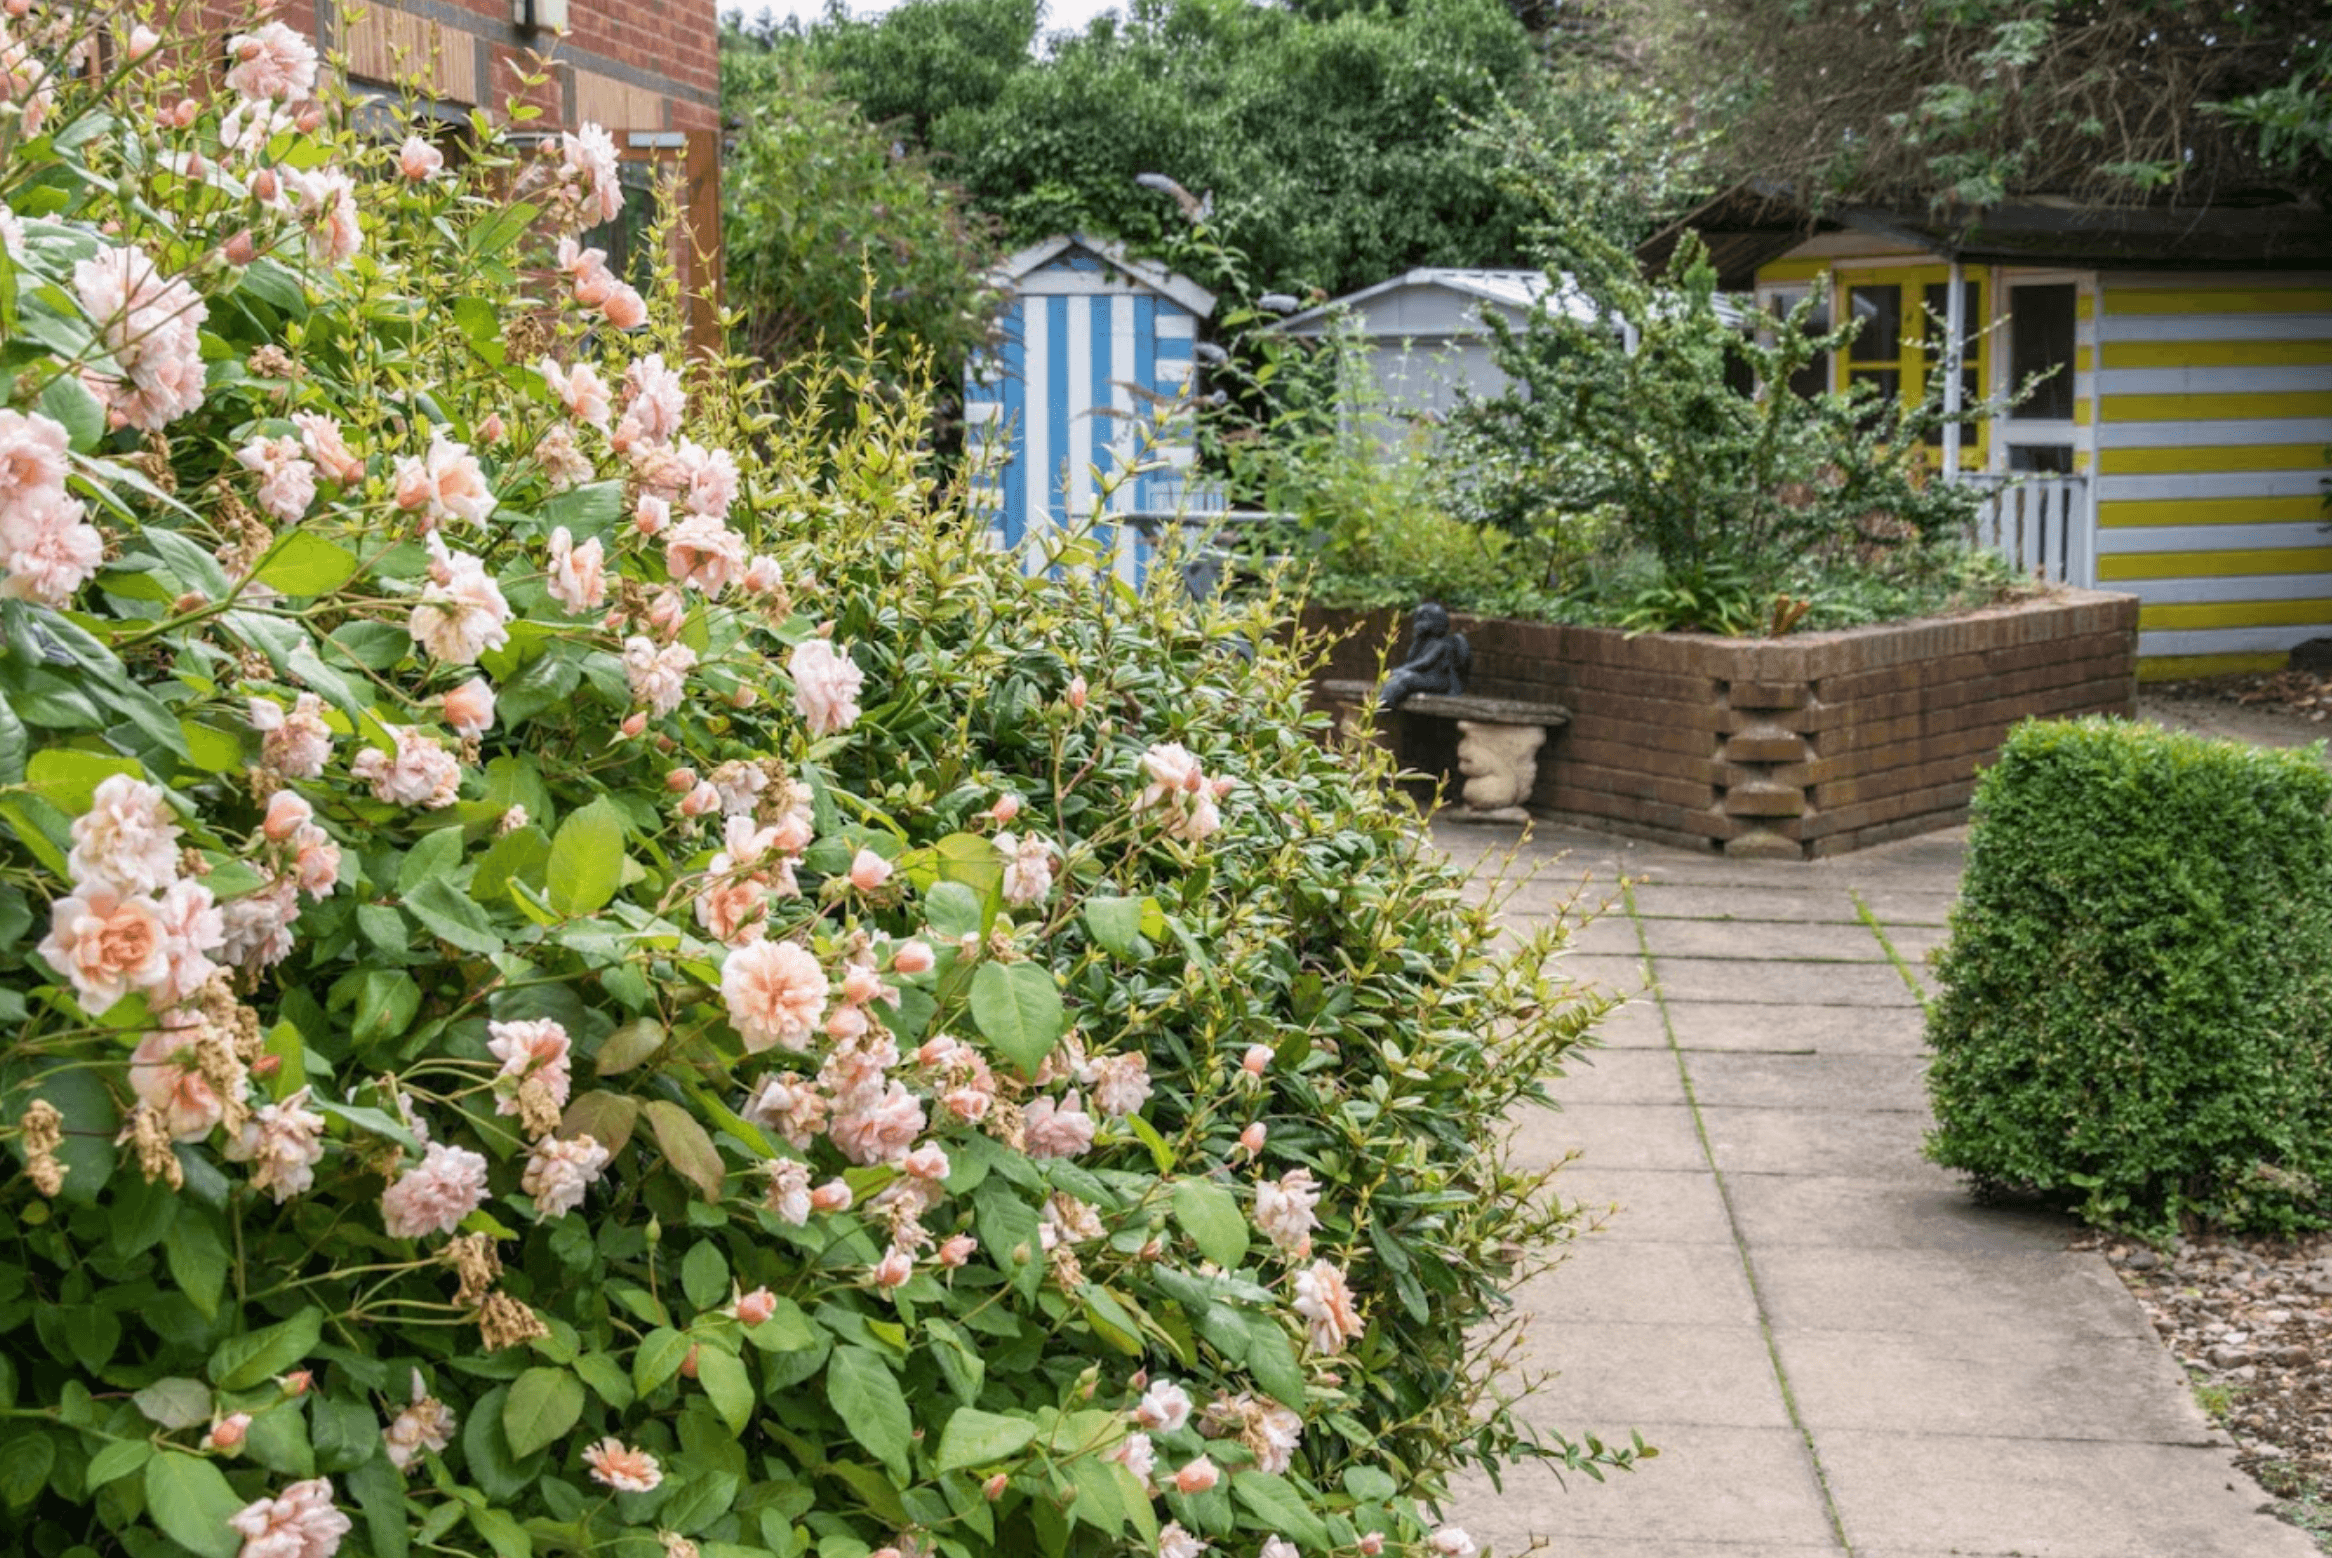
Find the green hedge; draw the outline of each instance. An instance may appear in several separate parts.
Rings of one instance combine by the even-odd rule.
[[[2258,749],[2104,719],[2020,725],[1978,788],[1963,892],[1938,969],[1943,993],[1929,1014],[1930,1091],[1938,1123],[1927,1154],[1987,1186],[2027,1188],[2064,1199],[2090,1221],[2157,1234],[2195,1219],[2235,1229],[2284,1232],[2332,1223],[2332,781],[2317,752]]]

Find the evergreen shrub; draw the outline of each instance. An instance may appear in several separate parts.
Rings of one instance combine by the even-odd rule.
[[[2034,1189],[2074,1204],[2089,1221],[2159,1235],[2189,1220],[2275,1234],[2332,1223],[2332,783],[2319,752],[2260,749],[2103,718],[2021,724],[1977,788],[1963,893],[1937,966],[1942,993],[1929,1014],[1930,1091],[1938,1123],[1926,1146],[1932,1159],[1991,1185]]]
[[[480,114],[459,157],[353,134],[308,42],[279,21],[200,38],[137,6],[8,8],[12,101],[0,139],[0,820],[0,1309],[0,1506],[20,1552],[141,1558],[699,1558],[1153,1554],[1473,1553],[1431,1510],[1453,1469],[1542,1454],[1596,1474],[1636,1451],[1532,1435],[1493,1384],[1506,1289],[1560,1246],[1570,1214],[1500,1152],[1502,1116],[1539,1089],[1600,1008],[1545,979],[1551,933],[1512,958],[1371,774],[1321,744],[1267,602],[1237,618],[1115,588],[1073,539],[1046,568],[998,552],[932,479],[921,407],[859,372],[838,375],[858,413],[833,436],[814,397],[772,414],[744,363],[688,352],[667,262],[644,297],[575,240],[622,205],[613,141],[593,126],[518,146]]]

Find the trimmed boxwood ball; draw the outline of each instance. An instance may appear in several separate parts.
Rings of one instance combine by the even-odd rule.
[[[2036,1190],[2074,1205],[2088,1221],[2161,1237],[2185,1222],[2280,1234],[2332,1223],[2332,783],[2318,751],[2273,751],[2094,717],[2020,725],[1977,788],[1963,893],[1937,966],[1942,993],[1929,1012],[1930,1092],[1938,1122],[1927,1154],[1985,1186]]]

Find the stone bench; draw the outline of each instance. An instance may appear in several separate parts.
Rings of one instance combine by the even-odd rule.
[[[1570,723],[1570,711],[1555,703],[1470,694],[1448,695],[1418,693],[1379,717],[1388,722],[1417,718],[1451,722],[1457,729],[1456,763],[1464,781],[1461,806],[1449,814],[1457,819],[1493,822],[1528,821],[1525,805],[1535,787],[1538,755],[1549,734]],[[1329,680],[1320,688],[1333,703],[1354,708],[1373,706],[1377,688],[1368,682]]]

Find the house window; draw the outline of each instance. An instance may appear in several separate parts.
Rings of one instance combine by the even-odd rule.
[[[1971,411],[1983,400],[1981,282],[1966,279],[1962,284],[1961,382],[1960,403],[1964,411]],[[1942,346],[1949,324],[1949,283],[1930,283],[1924,287],[1919,353],[1923,389],[1944,368]],[[1943,442],[1941,426],[1929,430],[1925,442],[1931,447],[1940,448]],[[1963,427],[1972,429],[1973,418],[1962,416]]]
[[[1848,306],[1860,329],[1848,348],[1848,386],[1869,384],[1878,391],[1880,403],[1899,401],[1906,378],[1902,318],[1902,288],[1895,284],[1857,285],[1848,287]]]
[[[2009,330],[2011,389],[2020,389],[2033,374],[2049,375],[2009,414],[2014,420],[2070,422],[2074,416],[2076,287],[2071,283],[2017,285],[2012,291]]]
[[[1798,395],[1808,398],[1828,392],[1831,384],[1828,353],[1817,353],[1789,377],[1789,388]],[[1814,289],[1804,286],[1761,288],[1763,309],[1777,322],[1785,320]],[[1808,316],[1805,326],[1806,334],[1818,336],[1830,330],[1830,318],[1826,286],[1815,296],[1815,306]]]
[[[604,249],[609,270],[640,290],[647,291],[653,283],[656,254],[649,240],[653,229],[663,219],[657,176],[661,165],[652,161],[626,159],[617,166],[624,194],[623,209],[613,221],[595,226],[581,234],[578,241],[583,247]]]

